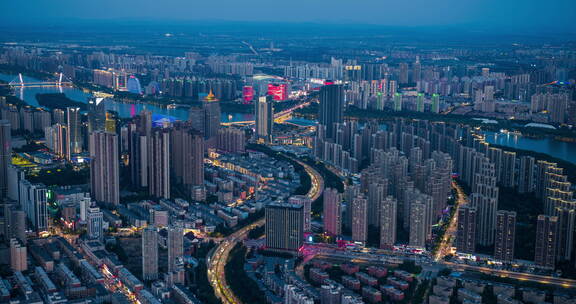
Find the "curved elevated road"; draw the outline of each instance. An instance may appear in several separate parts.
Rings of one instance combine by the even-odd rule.
[[[212,255],[208,260],[208,279],[214,290],[217,297],[221,300],[223,304],[238,304],[242,303],[233,293],[226,280],[224,268],[228,260],[230,252],[236,244],[246,238],[250,230],[256,227],[264,225],[265,221],[263,218],[253,223],[240,229],[224,239],[215,249]],[[324,188],[324,181],[321,175],[315,169],[301,161],[292,157],[287,156],[304,167],[311,180],[311,187],[307,195],[313,201],[319,198]]]

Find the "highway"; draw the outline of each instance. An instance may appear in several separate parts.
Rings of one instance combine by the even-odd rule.
[[[505,270],[501,270],[485,267],[465,264],[461,264],[450,262],[442,262],[440,263],[454,270],[462,271],[466,270],[479,272],[495,276],[506,278],[516,279],[522,281],[529,281],[538,283],[555,285],[560,287],[569,288],[576,288],[576,280],[534,274],[528,273],[517,272]]]
[[[225,272],[225,266],[229,258],[230,252],[236,244],[246,238],[250,230],[265,224],[265,219],[262,219],[240,229],[224,239],[215,249],[207,261],[208,267],[208,279],[213,288],[216,295],[224,304],[237,304],[242,303],[234,294],[226,281]],[[311,187],[307,195],[313,201],[319,198],[322,193],[324,186],[324,181],[321,175],[315,169],[301,161],[287,155],[286,156],[302,165],[311,178]]]
[[[363,252],[352,252],[339,250],[332,248],[323,248],[319,247],[311,253],[314,257],[334,260],[349,261],[357,263],[402,263],[405,259],[413,260],[417,262],[423,262],[423,265],[436,265],[450,268],[455,271],[469,271],[478,272],[498,277],[514,279],[521,281],[528,281],[536,283],[547,284],[565,288],[576,288],[576,280],[555,277],[543,275],[502,270],[486,267],[442,261],[438,263],[430,262],[425,256],[409,255],[399,252],[394,252],[377,250],[373,253]]]
[[[454,181],[452,181],[452,186],[456,191],[456,200],[457,198],[456,206],[456,210],[453,217],[450,220],[449,225],[444,234],[443,238],[437,251],[433,258],[437,262],[452,252],[452,245],[454,240],[456,239],[457,228],[458,208],[468,203],[468,199],[466,195],[460,186]]]

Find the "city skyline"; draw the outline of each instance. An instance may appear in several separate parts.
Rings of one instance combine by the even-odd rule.
[[[40,2],[0,3],[0,254],[0,302],[28,303],[207,304],[369,304],[400,303],[454,304],[507,303],[572,303],[576,301],[576,39],[576,2],[562,0],[379,1],[375,0],[270,3],[262,0],[197,2],[178,0],[157,1]]]

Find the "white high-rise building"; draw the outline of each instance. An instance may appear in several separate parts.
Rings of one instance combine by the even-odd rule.
[[[92,201],[90,197],[84,197],[79,201],[80,211],[80,219],[82,222],[86,222],[88,213],[88,209],[89,209],[92,203]]]
[[[89,207],[87,210],[87,234],[88,238],[93,239],[103,239],[103,214],[98,207]]]
[[[48,231],[49,223],[47,205],[47,188],[42,184],[33,184],[26,180],[22,180],[20,183],[20,204],[28,219],[33,229],[38,233]]]

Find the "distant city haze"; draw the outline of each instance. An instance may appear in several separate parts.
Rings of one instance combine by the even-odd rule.
[[[32,0],[28,1],[0,1],[0,26],[92,20],[115,20],[200,21],[204,20],[273,22],[348,23],[409,27],[430,26],[446,26],[480,30],[526,32],[531,31],[542,32],[557,31],[574,33],[576,28],[576,1],[572,0],[428,0],[395,1],[389,0],[302,0],[280,1],[250,0],[243,1],[231,0],[202,1],[194,0],[136,0],[124,1],[109,0],[89,1],[63,0],[57,1]]]

